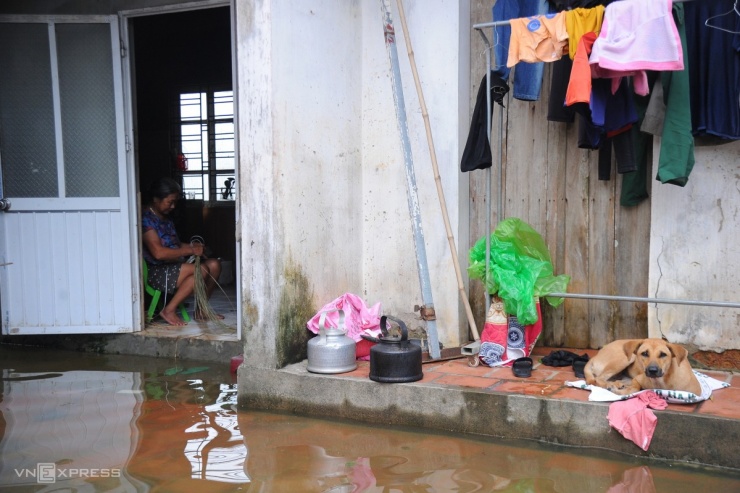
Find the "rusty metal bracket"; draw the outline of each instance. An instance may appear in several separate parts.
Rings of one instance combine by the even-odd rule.
[[[434,307],[430,305],[414,305],[414,312],[419,312],[422,320],[428,321],[432,321],[436,320],[436,313]]]

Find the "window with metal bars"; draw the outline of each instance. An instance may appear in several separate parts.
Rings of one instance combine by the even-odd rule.
[[[235,160],[234,107],[233,90],[204,90],[180,93],[174,105],[176,108],[173,132],[178,159],[176,163],[177,173],[182,178],[183,192],[186,199],[202,200],[208,202],[235,201]]]

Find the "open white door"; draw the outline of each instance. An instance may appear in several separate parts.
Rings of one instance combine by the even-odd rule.
[[[3,335],[132,332],[140,287],[132,282],[135,264],[129,206],[118,24],[117,17],[0,17],[0,197],[11,205],[0,212],[0,311]]]

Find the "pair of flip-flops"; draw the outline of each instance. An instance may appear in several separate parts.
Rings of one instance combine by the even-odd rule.
[[[541,362],[545,365],[558,367],[571,366],[577,378],[584,378],[584,368],[589,359],[589,355],[585,353],[581,355],[565,350],[556,350],[541,359]]]
[[[523,378],[526,378],[531,376],[533,365],[533,360],[528,357],[523,357],[515,360],[512,366],[512,370],[515,376]],[[570,364],[572,367],[576,377],[581,378],[585,378],[584,369],[589,358],[587,354],[584,354],[580,356],[562,350],[561,353],[567,353],[571,360]],[[564,364],[551,364],[548,366],[567,366]],[[543,363],[546,364],[544,360],[546,359],[543,357]]]

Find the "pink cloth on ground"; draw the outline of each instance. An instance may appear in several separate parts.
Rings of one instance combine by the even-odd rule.
[[[648,407],[660,410],[664,409],[668,406],[665,400],[652,391],[648,391],[638,394],[633,398],[614,402],[610,405],[607,417],[611,426],[616,429],[626,438],[632,441],[642,449],[647,451],[657,425],[657,417]]]

